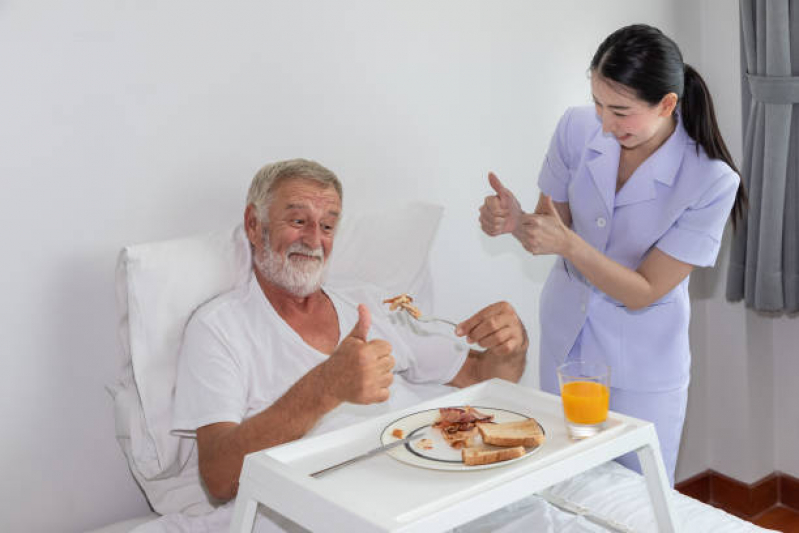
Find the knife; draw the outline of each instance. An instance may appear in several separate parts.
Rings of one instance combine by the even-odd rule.
[[[378,447],[360,455],[310,474],[311,477],[318,477],[337,469],[385,452],[394,448],[411,442],[424,436],[424,432],[419,432],[406,438]]]

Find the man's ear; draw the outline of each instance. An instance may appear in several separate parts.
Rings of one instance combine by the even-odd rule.
[[[672,92],[667,94],[662,98],[660,103],[661,109],[660,115],[664,117],[672,116],[677,106],[679,98],[675,93]]]
[[[257,210],[253,204],[249,204],[245,210],[244,215],[244,226],[248,239],[252,245],[255,245],[255,241],[260,231],[260,222],[258,216]]]

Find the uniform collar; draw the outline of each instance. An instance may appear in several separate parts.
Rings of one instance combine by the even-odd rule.
[[[612,135],[603,133],[601,123],[598,122],[598,128],[595,135],[588,143],[587,148],[594,153],[587,162],[587,166],[597,189],[598,194],[602,197],[609,216],[613,213],[615,197],[615,190],[620,154],[620,145]]]
[[[682,125],[681,118],[677,114],[677,124],[673,133],[634,173],[616,195],[615,191],[621,147],[613,136],[603,134],[601,126],[587,146],[598,155],[587,163],[593,178],[610,214],[615,207],[636,203],[653,199],[656,195],[655,181],[667,186],[672,186],[681,165],[686,146],[693,143]]]

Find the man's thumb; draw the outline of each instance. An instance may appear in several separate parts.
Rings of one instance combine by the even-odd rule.
[[[371,325],[371,315],[369,310],[364,304],[358,304],[358,310],[359,318],[349,335],[349,337],[358,339],[366,342],[369,329]]]

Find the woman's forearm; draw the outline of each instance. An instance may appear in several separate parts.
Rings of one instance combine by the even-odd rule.
[[[645,307],[657,299],[653,286],[641,273],[626,267],[609,258],[594,248],[573,231],[568,229],[568,238],[562,256],[571,262],[590,283],[609,296],[619,301],[627,307],[634,310]]]

